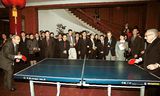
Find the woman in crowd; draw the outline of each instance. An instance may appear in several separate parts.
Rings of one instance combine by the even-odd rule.
[[[125,52],[128,51],[128,42],[125,41],[125,35],[123,34],[120,35],[120,39],[121,40],[117,41],[115,48],[116,56],[116,60],[121,61],[125,61],[126,60],[125,56]]]

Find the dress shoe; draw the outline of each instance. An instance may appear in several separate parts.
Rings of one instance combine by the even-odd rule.
[[[15,91],[17,89],[15,88],[11,88],[10,91]]]

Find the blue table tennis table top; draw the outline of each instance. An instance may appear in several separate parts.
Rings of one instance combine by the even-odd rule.
[[[55,59],[49,58],[51,59],[45,59],[41,61],[35,65],[29,67],[19,72],[14,74],[14,78],[17,79],[22,79],[33,80],[42,81],[57,82],[61,82],[78,83],[83,80],[85,83],[90,84],[108,84],[127,85],[160,85],[160,79],[152,75],[146,71],[139,67],[135,65],[128,65],[127,62],[117,61],[96,60],[78,60],[59,59]],[[83,71],[83,67],[84,61],[85,61],[84,69]]]

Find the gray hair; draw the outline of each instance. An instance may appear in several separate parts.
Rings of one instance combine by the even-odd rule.
[[[11,37],[12,39],[16,37],[18,35],[12,35]]]
[[[153,33],[155,36],[156,37],[158,37],[158,30],[156,29],[149,29],[145,32]]]
[[[10,38],[12,39],[16,39],[14,38],[20,37],[18,35],[14,35]]]

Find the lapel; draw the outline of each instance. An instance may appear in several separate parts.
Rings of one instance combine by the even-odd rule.
[[[155,48],[155,43],[156,45],[159,41],[159,39],[157,37],[152,43],[147,46],[146,50],[146,54],[148,54],[151,50],[149,49],[153,49],[154,46]]]
[[[17,52],[17,48],[16,47],[18,46],[14,46],[13,42],[11,45],[12,48],[10,49],[14,49],[12,51],[15,55]]]

